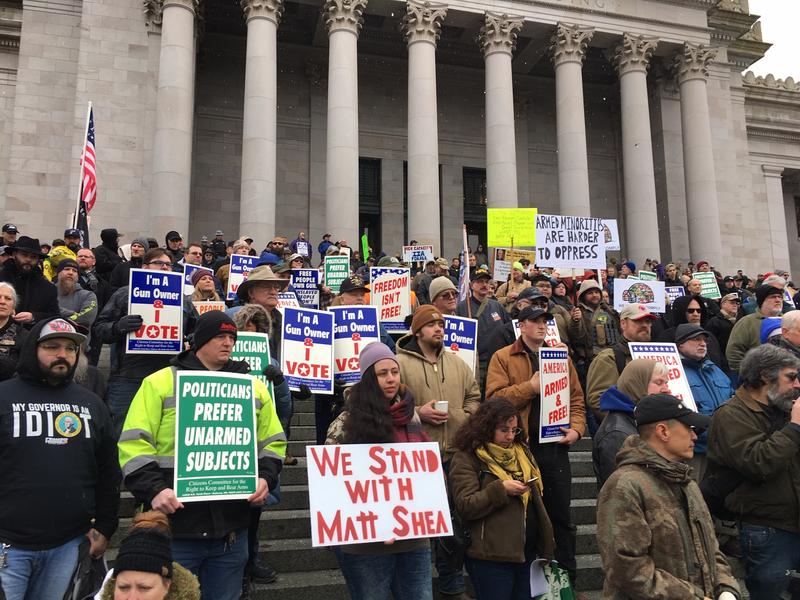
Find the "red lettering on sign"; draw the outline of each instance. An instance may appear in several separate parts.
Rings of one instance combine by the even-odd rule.
[[[396,506],[392,512],[394,518],[397,524],[392,531],[398,537],[405,537],[411,535],[423,537],[435,536],[443,534],[449,533],[449,529],[445,518],[442,511],[408,511],[404,506]]]
[[[568,416],[568,406],[564,405],[548,413],[548,424],[552,424],[564,419]]]
[[[373,502],[388,501],[391,499],[390,488],[392,481],[388,476],[384,476],[378,479],[373,479],[349,481],[345,480],[345,486],[352,503],[375,501]]]
[[[352,476],[351,459],[351,453],[342,451],[340,446],[332,446],[319,449],[314,447],[310,448],[311,455],[321,475],[325,476],[329,469],[333,476],[338,476],[341,468],[341,475]]]
[[[149,339],[155,339],[157,338],[171,340],[178,340],[178,326],[162,325],[150,324],[152,325],[144,325],[134,332],[134,338],[140,338],[145,337]]]
[[[317,513],[317,530],[320,543],[325,543],[326,539],[335,542],[344,542],[371,539],[376,537],[375,521],[377,520],[377,514],[371,511],[367,512],[360,512],[358,516],[354,518],[348,517],[343,518],[341,514],[341,510],[337,510],[330,524],[326,523],[322,513]],[[356,524],[360,525],[360,535],[357,527]]]

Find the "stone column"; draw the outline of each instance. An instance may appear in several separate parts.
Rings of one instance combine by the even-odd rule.
[[[152,188],[150,201],[151,213],[151,232],[158,237],[170,230],[177,230],[184,236],[188,235],[190,203],[195,73],[195,16],[199,6],[199,0],[164,0],[162,14],[161,41],[156,106],[156,121],[153,148]]]
[[[347,240],[351,247],[357,248],[359,243],[359,157],[357,43],[367,0],[326,0],[324,9],[329,41],[328,88],[326,156],[326,208],[327,230],[337,239]]]
[[[239,231],[255,236],[262,242],[269,241],[275,233],[276,180],[277,94],[277,69],[276,42],[277,28],[283,9],[282,0],[240,0],[247,25],[247,34],[243,123]]]
[[[512,54],[516,45],[517,35],[523,24],[522,18],[487,12],[477,40],[484,53],[485,63],[485,104],[487,195],[489,208],[516,208],[518,203],[512,69]]]
[[[586,28],[568,24],[559,23],[551,41],[551,47],[555,69],[559,199],[560,213],[566,215],[589,216],[591,211],[582,78],[582,66],[588,44],[593,36],[593,28]]]
[[[433,244],[436,254],[441,255],[440,219],[437,93],[436,74],[436,46],[442,22],[447,12],[445,5],[409,0],[403,23],[403,33],[408,46],[408,192],[408,238],[417,240],[421,244]]]
[[[647,82],[647,71],[650,58],[657,45],[657,39],[624,33],[622,44],[616,47],[613,59],[620,83],[624,197],[625,203],[626,244],[624,255],[637,262],[641,262],[647,258],[660,256],[659,231]]]
[[[690,248],[692,260],[708,260],[711,264],[721,265],[722,253],[719,213],[715,174],[707,90],[708,64],[716,55],[716,50],[701,46],[684,44],[683,50],[676,56],[674,64],[679,85],[685,182]]]
[[[785,213],[782,180],[783,167],[763,164],[762,169],[764,174],[769,224],[771,240],[772,268],[790,271],[790,255]]]

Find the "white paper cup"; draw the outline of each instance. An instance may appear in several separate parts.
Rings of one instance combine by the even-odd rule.
[[[448,412],[448,401],[444,400],[444,401],[441,400],[434,403],[434,407],[437,411]]]

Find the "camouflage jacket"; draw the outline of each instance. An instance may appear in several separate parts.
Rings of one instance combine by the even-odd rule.
[[[617,456],[618,468],[607,481],[598,498],[597,535],[605,576],[603,598],[610,600],[690,600],[716,597],[723,591],[730,591],[739,598],[738,586],[723,555],[719,550],[712,521],[698,486],[690,477],[688,464],[670,461],[660,456],[636,434],[626,440]]]

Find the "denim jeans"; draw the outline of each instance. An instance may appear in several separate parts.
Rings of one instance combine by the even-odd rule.
[[[203,600],[239,600],[242,589],[242,581],[248,557],[248,533],[246,528],[236,532],[235,542],[229,544],[227,538],[210,540],[180,539],[172,541],[173,560],[192,572],[199,580]]]
[[[0,570],[0,581],[6,600],[62,600],[77,564],[79,547],[86,537],[81,535],[60,546],[46,550],[26,550],[12,547],[7,550],[7,566]]]
[[[129,407],[142,382],[143,379],[123,377],[114,375],[110,379],[107,392],[107,401],[113,424],[116,438],[119,439]]]
[[[467,557],[465,561],[467,570],[475,592],[477,600],[530,600],[531,596],[530,587],[530,562],[522,563],[516,563],[480,560]]]
[[[431,552],[429,548],[391,554],[363,555],[351,554],[342,551],[339,556],[340,562],[350,596],[353,600],[387,600],[390,591],[394,600],[433,600],[432,583]]]
[[[740,523],[740,542],[746,570],[745,581],[751,600],[776,600],[788,589],[789,579],[785,572],[795,569],[800,569],[800,534],[765,526],[745,523]]]

